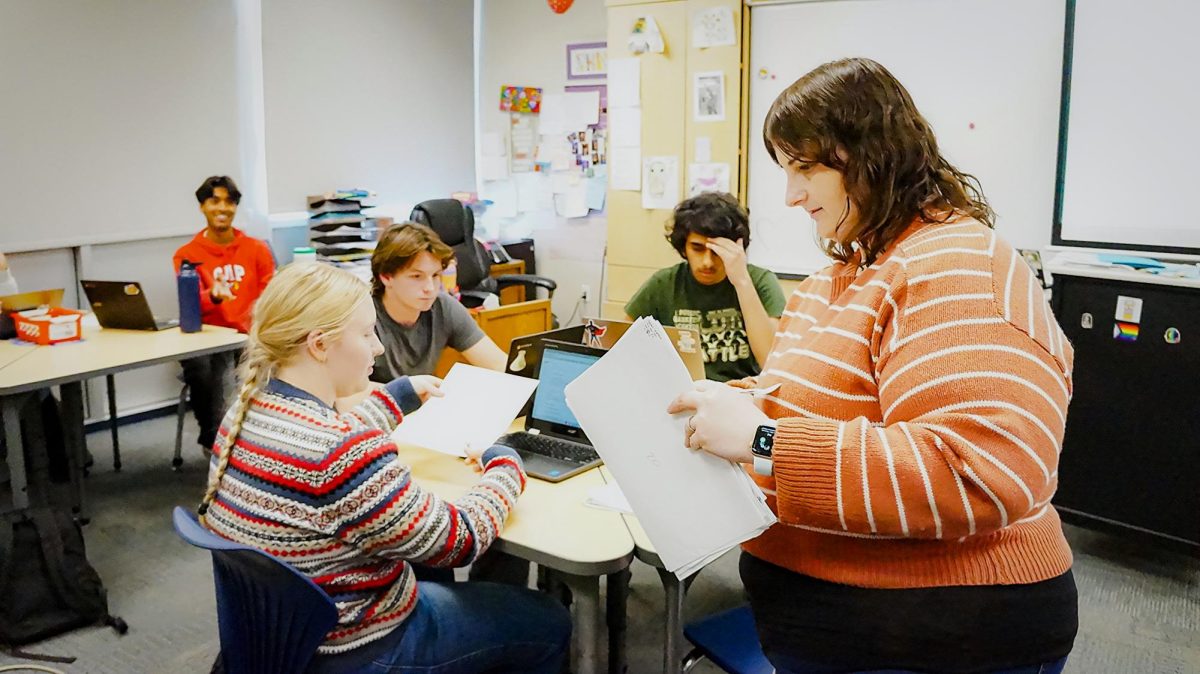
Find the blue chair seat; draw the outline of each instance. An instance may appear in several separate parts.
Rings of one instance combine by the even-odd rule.
[[[685,672],[692,667],[700,656],[706,657],[724,671],[733,674],[773,674],[774,668],[764,655],[759,642],[752,613],[748,604],[712,615],[684,626],[684,637],[696,647],[685,659]]]
[[[224,539],[203,527],[193,514],[176,506],[173,516],[175,530],[187,542],[212,554],[223,671],[229,674],[297,674],[305,671],[325,636],[338,623],[336,606],[327,594],[309,578],[288,564],[258,549]]]

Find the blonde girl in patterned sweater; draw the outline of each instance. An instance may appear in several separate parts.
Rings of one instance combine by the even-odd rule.
[[[366,389],[375,358],[384,350],[375,333],[376,314],[366,284],[347,272],[324,265],[291,265],[276,275],[256,303],[243,365],[243,381],[237,401],[222,422],[200,514],[205,525],[221,536],[267,550],[311,577],[335,602],[340,617],[307,672],[412,672],[435,671],[444,674],[511,671],[557,673],[564,657],[570,632],[570,617],[559,603],[525,588],[486,583],[446,584],[416,581],[412,563],[451,568],[471,563],[495,540],[526,482],[519,457],[509,448],[495,445],[478,457],[483,472],[480,482],[452,504],[421,488],[400,460],[388,434],[427,397],[439,395],[440,380],[427,376],[401,377],[373,391],[348,413],[335,411],[334,402]]]
[[[779,672],[1060,672],[1077,631],[1077,601],[1068,546],[1052,501],[1071,386],[1072,352],[1028,266],[992,229],[994,217],[974,178],[956,169],[940,154],[934,134],[902,85],[882,65],[867,59],[848,59],[819,66],[781,93],[766,116],[763,134],[768,151],[787,175],[787,204],[807,210],[834,264],[805,280],[791,296],[761,376],[726,386],[704,381],[675,401],[669,412],[689,414],[688,446],[751,465],[781,522],[744,547],[741,570],[764,650]],[[757,405],[736,387],[780,385]]]

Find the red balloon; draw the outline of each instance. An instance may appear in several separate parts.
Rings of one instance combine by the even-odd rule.
[[[556,14],[561,14],[567,11],[573,3],[573,0],[547,0],[549,6]]]

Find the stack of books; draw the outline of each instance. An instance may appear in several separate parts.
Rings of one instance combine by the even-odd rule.
[[[374,206],[366,202],[376,195],[369,190],[351,189],[331,192],[307,197],[309,220],[309,236],[311,245],[316,251],[318,259],[350,270],[369,279],[370,275],[370,259],[381,231],[391,224],[390,218],[375,218],[364,212]]]

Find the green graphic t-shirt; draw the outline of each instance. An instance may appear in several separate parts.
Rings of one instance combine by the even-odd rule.
[[[699,331],[707,378],[717,381],[728,381],[758,374],[759,368],[751,350],[735,288],[728,279],[711,286],[699,284],[692,275],[686,262],[659,270],[647,280],[625,307],[626,314],[632,317],[651,316],[664,325],[694,329]],[[779,318],[785,306],[785,298],[776,276],[768,270],[748,264],[748,271],[765,309],[770,316]]]

